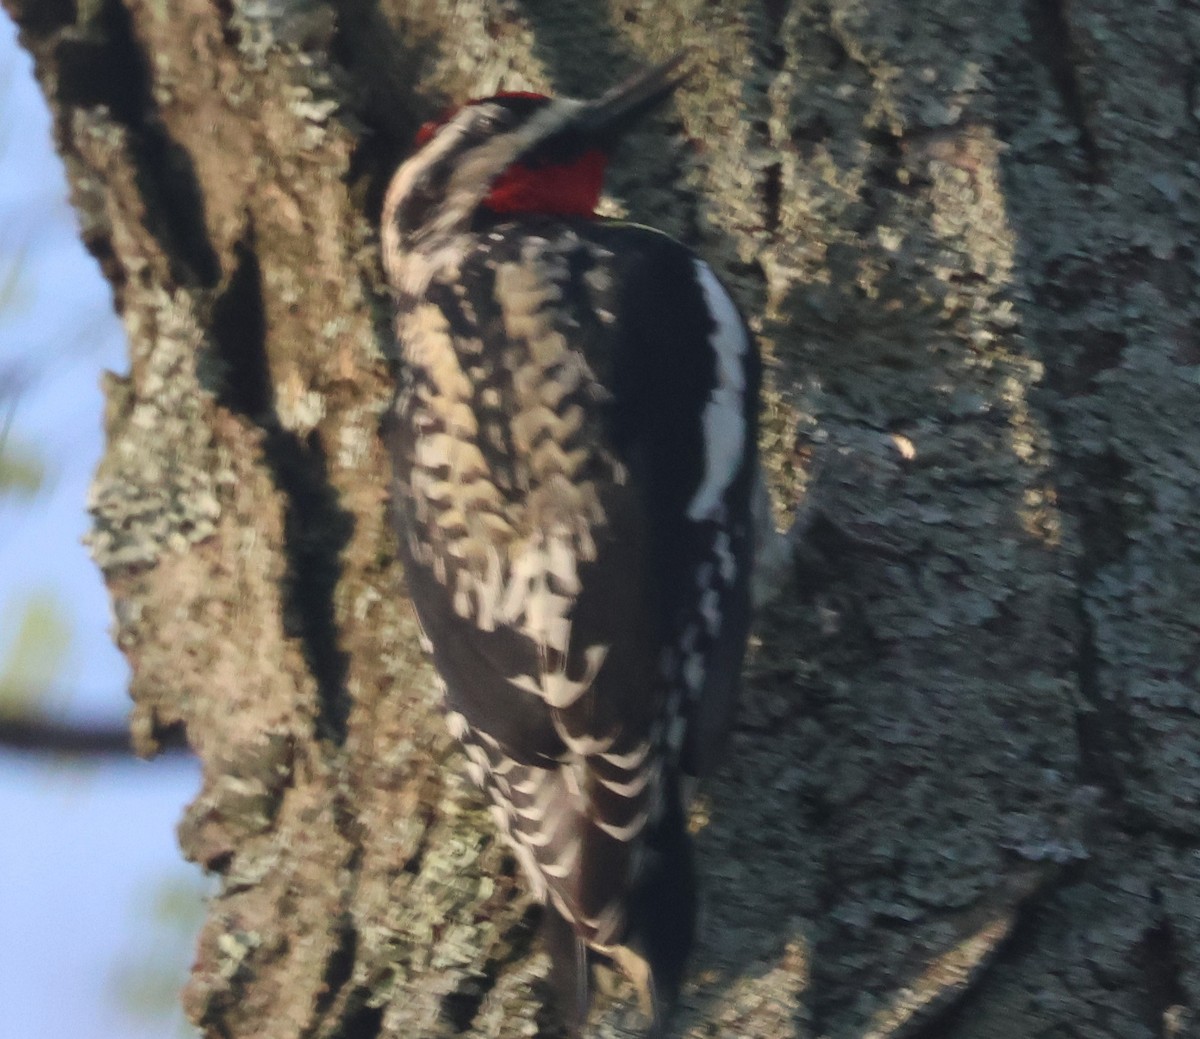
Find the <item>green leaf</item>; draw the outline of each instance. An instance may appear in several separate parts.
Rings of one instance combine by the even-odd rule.
[[[22,444],[16,443],[10,438],[0,439],[0,495],[8,494],[19,495],[26,498],[33,497],[41,488],[45,479],[46,471],[42,460],[34,450]]]
[[[0,661],[0,712],[8,714],[23,713],[46,698],[62,674],[71,640],[71,625],[54,592],[43,590],[28,593],[23,604],[8,607],[5,611],[3,631],[16,631],[5,655]],[[20,618],[12,622],[14,613]]]
[[[121,956],[110,974],[113,1001],[125,1015],[143,1024],[152,1023],[159,1025],[164,1035],[172,1031],[178,1036],[198,1039],[199,1033],[183,1019],[179,1009],[179,992],[186,980],[191,951],[204,916],[205,900],[212,887],[192,869],[165,877],[138,895],[132,910],[138,932],[144,939],[132,954]]]

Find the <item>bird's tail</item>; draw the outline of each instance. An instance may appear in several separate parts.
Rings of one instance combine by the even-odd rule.
[[[644,1010],[653,1018],[652,1036],[662,1036],[666,1020],[677,1000],[695,939],[697,908],[697,891],[692,848],[676,783],[668,783],[668,803],[662,816],[647,837],[644,865],[629,899],[628,910],[629,929],[622,948],[612,957],[638,987]]]
[[[562,1018],[572,1038],[582,1034],[591,999],[591,968],[597,957],[610,960],[636,985],[643,1011],[654,1021],[650,1035],[661,1037],[667,1018],[677,1000],[695,938],[697,895],[692,849],[677,783],[667,782],[668,802],[661,817],[645,832],[642,865],[624,903],[626,930],[619,944],[604,947],[601,955],[590,947],[574,926],[548,900],[542,922],[543,940],[551,961],[550,983]]]
[[[591,996],[591,955],[584,941],[571,924],[550,904],[546,904],[541,927],[543,942],[550,961],[549,983],[557,1004],[560,1016],[572,1039],[581,1036],[588,1012]]]

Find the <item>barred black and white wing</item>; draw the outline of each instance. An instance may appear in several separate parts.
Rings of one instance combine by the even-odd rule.
[[[652,1003],[673,1001],[692,940],[694,892],[680,781],[709,768],[729,726],[749,619],[750,491],[755,465],[758,359],[741,319],[711,271],[670,238],[630,225],[526,221],[495,226],[466,238],[456,263],[431,267],[419,294],[402,300],[398,328],[408,381],[397,398],[390,432],[400,544],[411,594],[445,687],[448,718],[533,888],[581,945],[644,966]],[[586,1008],[584,959],[571,977],[577,1014]]]

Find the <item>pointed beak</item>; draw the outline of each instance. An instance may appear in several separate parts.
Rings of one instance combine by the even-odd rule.
[[[585,135],[610,147],[643,118],[669,98],[677,87],[689,77],[690,71],[678,72],[692,55],[691,50],[686,49],[677,53],[665,62],[634,75],[599,98],[588,104],[578,125]]]

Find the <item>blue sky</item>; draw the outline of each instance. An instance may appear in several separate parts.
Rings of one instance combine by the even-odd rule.
[[[194,903],[205,885],[196,870],[180,860],[173,827],[199,782],[192,762],[74,764],[0,751],[0,934],[0,995],[5,1034],[26,1039],[157,1039],[185,1034],[181,1012],[135,1013],[123,993],[131,987],[173,988],[184,979],[193,941],[178,921],[180,904]],[[0,278],[13,261],[21,264],[16,305],[0,313],[0,372],[18,370],[24,379],[11,429],[12,440],[36,446],[48,468],[46,485],[34,501],[0,500],[0,660],[6,652],[15,607],[30,593],[51,592],[68,621],[71,637],[61,675],[47,708],[84,723],[122,719],[127,710],[127,668],[110,641],[108,596],[80,540],[88,525],[83,501],[102,447],[99,372],[125,368],[123,334],[97,266],[80,245],[61,167],[51,148],[49,118],[9,19],[0,12]]]

